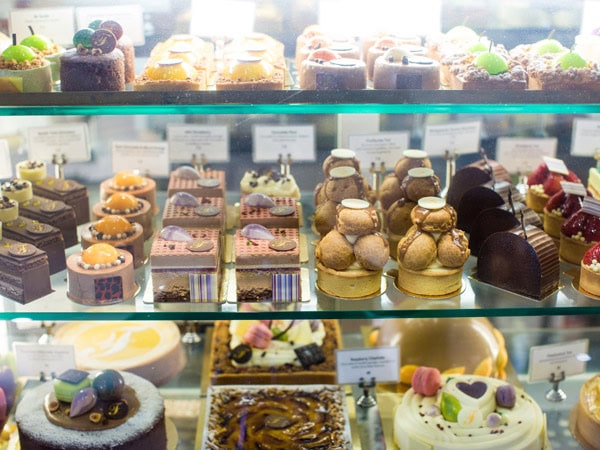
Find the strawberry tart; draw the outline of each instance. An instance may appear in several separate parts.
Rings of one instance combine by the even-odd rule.
[[[595,244],[600,241],[600,202],[589,198],[585,198],[581,209],[575,213],[561,225],[559,253],[560,258],[570,263],[579,265],[586,251]]]
[[[600,243],[598,243],[586,251],[581,262],[581,267],[579,285],[581,291],[600,297]]]
[[[582,184],[576,183],[567,183],[571,186],[566,186],[566,190],[563,182],[563,188],[549,199],[544,209],[544,231],[555,239],[559,239],[561,226],[568,218],[581,209],[583,198],[586,194],[585,188]]]
[[[542,213],[550,197],[561,190],[561,182],[566,181],[577,183],[581,183],[581,181],[574,172],[568,169],[562,163],[562,168],[551,168],[548,164],[554,165],[558,160],[551,158],[545,158],[545,162],[541,163],[529,176],[527,180],[528,189],[526,200],[528,206],[538,213]]]

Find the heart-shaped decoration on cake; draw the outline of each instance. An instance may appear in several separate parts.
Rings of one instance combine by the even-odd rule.
[[[462,382],[458,382],[456,385],[459,390],[465,394],[473,398],[478,399],[482,397],[485,393],[487,389],[486,383],[480,381],[476,381],[472,383]]]

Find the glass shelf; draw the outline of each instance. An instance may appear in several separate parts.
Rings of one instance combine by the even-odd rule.
[[[368,89],[355,91],[305,91],[301,90],[259,91],[132,92],[105,92],[4,94],[0,100],[0,115],[26,116],[31,115],[83,115],[184,114],[343,114],[358,113],[389,114],[443,113],[486,114],[591,114],[600,112],[600,92],[570,91],[468,91],[372,90]]]
[[[136,280],[140,286],[139,292],[134,299],[114,305],[92,307],[78,304],[70,300],[67,295],[66,270],[51,276],[51,284],[54,290],[51,294],[24,305],[0,296],[0,320],[24,319],[43,320],[200,320],[239,319],[241,314],[249,314],[254,319],[296,318],[307,319],[324,318],[347,319],[365,319],[407,317],[488,317],[511,316],[543,316],[600,314],[600,300],[581,294],[577,289],[579,267],[566,263],[561,263],[560,289],[543,300],[539,301],[501,290],[477,280],[475,276],[476,258],[470,258],[463,271],[463,288],[461,294],[439,299],[429,299],[413,297],[402,292],[395,286],[393,273],[397,264],[391,260],[384,269],[380,294],[368,299],[351,300],[335,298],[321,292],[316,286],[316,274],[314,260],[314,247],[317,237],[310,228],[313,210],[311,193],[304,193],[302,202],[305,219],[301,232],[305,236],[307,261],[303,265],[303,287],[305,301],[279,304],[267,302],[257,303],[237,302],[235,294],[235,266],[230,262],[225,265],[222,289],[222,303],[153,303],[151,276],[149,264],[136,270]],[[159,192],[157,196],[158,204],[163,205],[166,200],[166,192]],[[79,250],[79,244],[67,249],[67,256]],[[148,254],[151,242],[147,239],[145,246]],[[231,235],[233,230],[228,230],[226,234]],[[253,305],[255,310],[248,311]],[[159,226],[155,224],[155,233]]]

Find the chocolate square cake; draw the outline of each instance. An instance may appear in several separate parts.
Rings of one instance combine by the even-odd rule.
[[[258,224],[269,227],[298,228],[300,223],[298,205],[295,199],[287,197],[270,197],[275,206],[269,207],[261,207],[248,205],[243,197],[240,206],[240,226],[244,227],[249,224]]]
[[[184,202],[178,203],[177,196],[187,193],[179,192],[173,195],[166,203],[163,211],[162,222],[163,226],[173,225],[185,228],[211,228],[224,229],[225,223],[225,216],[226,206],[222,197],[195,197],[186,195],[187,199],[196,200],[188,205]]]
[[[27,243],[22,243],[2,237],[0,232],[0,294],[24,304],[48,294],[52,291],[50,283],[50,274],[47,256],[45,252]]]
[[[271,240],[247,238],[243,236],[241,230],[236,231],[234,240],[235,256],[236,288],[238,301],[297,301],[301,300],[300,256],[299,251],[299,230],[294,228],[270,228],[269,230],[275,238]]]
[[[224,197],[226,190],[226,177],[224,171],[218,170],[207,169],[203,171],[199,172],[190,167],[183,166],[171,172],[167,190],[167,194],[169,197],[178,192],[187,192],[197,197]]]
[[[78,225],[84,224],[90,220],[90,209],[88,192],[85,186],[73,180],[68,180],[47,176],[41,180],[32,182],[33,193],[38,196],[54,200],[61,201],[72,207],[75,212]]]
[[[19,203],[19,215],[54,226],[60,230],[67,248],[78,244],[77,225],[77,218],[74,209],[70,206],[61,201],[48,199],[38,196],[34,196],[29,200]]]
[[[190,236],[190,240],[184,241],[168,239],[167,233],[162,232],[153,239],[150,253],[151,275],[153,287],[153,297],[155,302],[216,302],[220,300],[221,270],[221,235],[219,229],[187,229],[182,231]]]

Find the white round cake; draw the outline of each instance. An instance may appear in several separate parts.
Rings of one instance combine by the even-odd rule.
[[[164,402],[157,389],[149,382],[138,376],[125,372],[120,372],[127,386],[133,389],[139,403],[139,409],[123,423],[113,428],[98,430],[83,430],[71,429],[52,423],[47,419],[44,405],[47,394],[54,390],[54,382],[47,382],[25,392],[24,396],[16,408],[15,419],[18,427],[21,450],[75,450],[98,449],[125,450],[144,450],[151,449],[162,450],[167,448],[164,410]]]
[[[394,420],[394,440],[401,450],[406,450],[418,448],[437,450],[505,450],[509,449],[530,450],[538,450],[547,448],[545,416],[535,401],[521,389],[515,388],[513,397],[514,405],[510,407],[500,405],[497,392],[499,387],[509,387],[510,383],[492,378],[469,375],[460,375],[442,379],[442,386],[431,396],[416,393],[413,387],[405,393],[401,403],[396,410]]]

